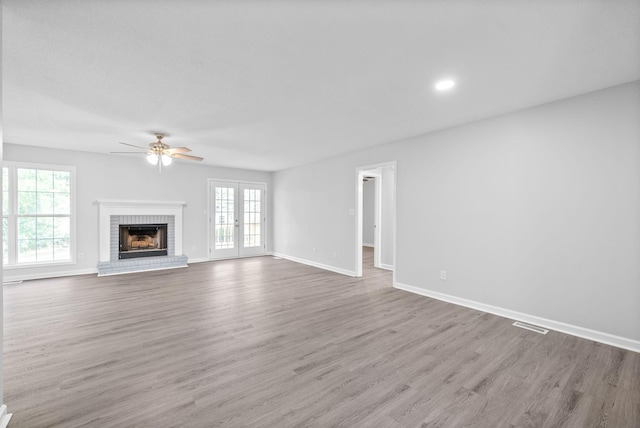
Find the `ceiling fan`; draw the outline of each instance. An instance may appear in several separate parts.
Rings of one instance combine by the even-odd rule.
[[[169,166],[172,162],[172,158],[176,158],[189,160],[200,161],[204,158],[185,154],[185,152],[190,152],[191,149],[184,147],[169,148],[171,147],[161,141],[166,136],[161,133],[155,133],[157,141],[150,143],[149,144],[148,148],[122,142],[119,143],[121,144],[129,146],[145,151],[143,152],[110,152],[113,153],[129,153],[139,154],[143,153],[147,155],[147,161],[153,165],[158,165],[158,171],[160,174],[162,170],[162,166]]]

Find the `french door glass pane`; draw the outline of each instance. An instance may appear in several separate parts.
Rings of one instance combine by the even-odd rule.
[[[230,249],[234,248],[235,229],[234,189],[230,188],[216,187],[215,192],[215,249]]]
[[[244,248],[255,247],[259,247],[261,244],[261,237],[260,228],[261,224],[260,219],[261,218],[260,207],[261,189],[244,189],[244,223],[243,227],[244,243]]]

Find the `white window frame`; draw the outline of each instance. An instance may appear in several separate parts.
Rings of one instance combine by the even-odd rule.
[[[4,269],[14,269],[77,264],[76,247],[76,170],[75,166],[21,162],[5,161],[1,164],[3,168],[8,168],[9,184],[9,200],[10,214],[2,213],[3,219],[6,215],[8,219],[8,243],[9,249],[8,262],[2,265]],[[16,263],[18,247],[17,236],[17,221],[18,217],[17,194],[17,168],[33,169],[55,171],[64,171],[70,173],[70,255],[71,259],[56,261],[30,262]]]

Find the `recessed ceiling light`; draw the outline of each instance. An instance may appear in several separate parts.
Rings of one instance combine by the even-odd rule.
[[[435,89],[439,91],[443,91],[448,90],[454,87],[456,83],[452,80],[446,79],[448,80],[442,80],[437,82],[435,86]]]

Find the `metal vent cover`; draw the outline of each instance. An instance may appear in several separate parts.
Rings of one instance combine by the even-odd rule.
[[[549,330],[544,328],[529,324],[518,321],[517,321],[512,324],[512,325],[518,327],[532,331],[545,335],[549,332]]]

